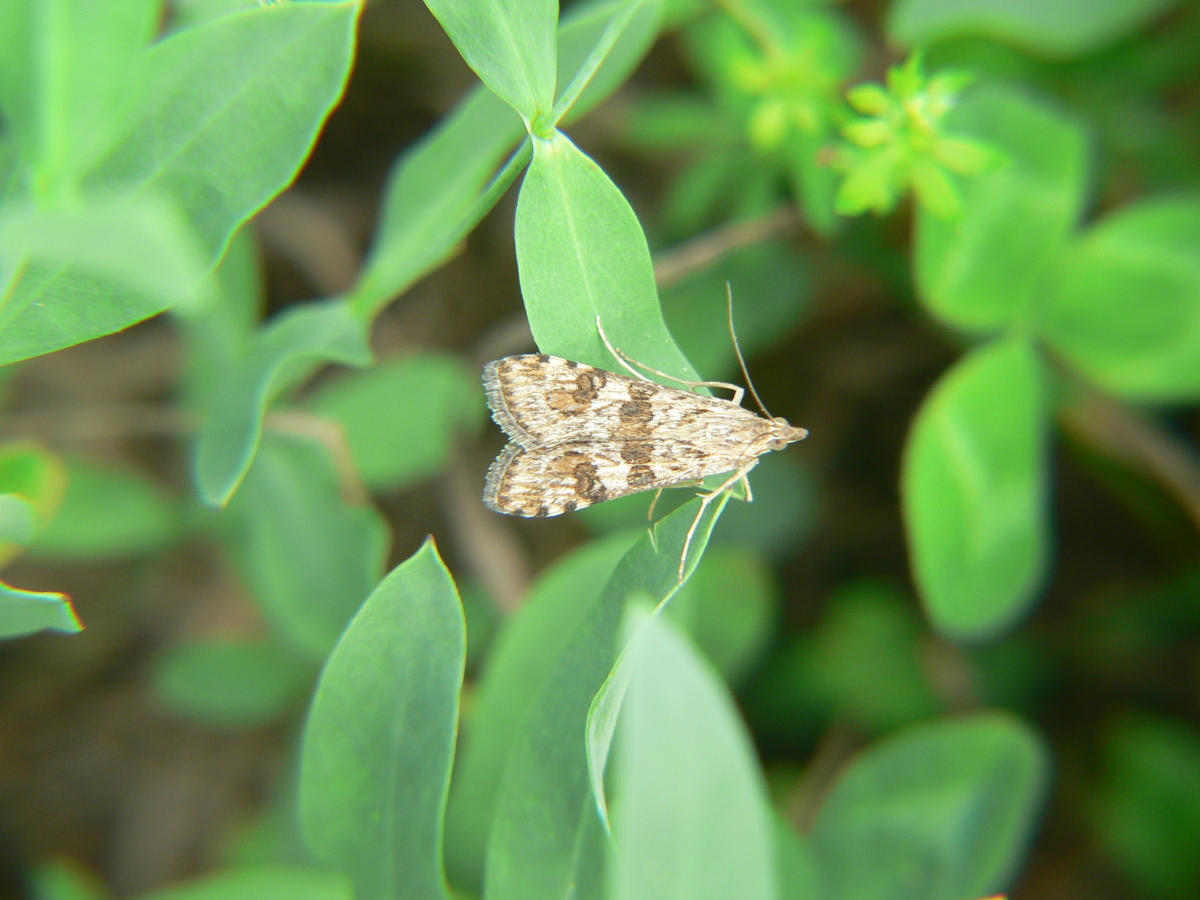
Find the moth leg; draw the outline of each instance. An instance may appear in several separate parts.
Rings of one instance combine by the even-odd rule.
[[[653,513],[657,503],[662,494],[663,488],[659,487],[655,492],[653,497],[649,506],[647,517],[650,522],[653,522]]]
[[[740,406],[746,390],[741,386],[730,383],[714,381],[695,381],[681,378],[662,371],[634,359],[611,343],[602,327],[600,317],[597,315],[596,326],[599,334],[606,347],[610,352],[625,369],[640,380],[649,380],[646,376],[636,370],[632,366],[636,365],[659,376],[692,389],[699,387],[710,387],[730,390],[733,394],[730,402]]]
[[[740,480],[745,492],[744,502],[750,503],[753,502],[753,496],[749,481],[744,471]]]
[[[655,492],[648,510],[648,519],[653,521],[653,513],[657,503],[661,497],[664,487],[658,487]],[[669,485],[673,488],[692,487],[703,487],[703,480],[695,480]]]
[[[613,346],[602,327],[600,316],[596,316],[596,325],[598,333],[606,347],[620,365],[638,380],[649,381],[647,377],[633,368],[627,361],[628,357],[624,353]]]
[[[700,507],[687,532],[680,560],[678,574],[678,580],[681,584],[684,579],[684,571],[689,549],[697,527],[707,507],[713,500],[740,480],[745,481],[748,486],[747,474],[757,463],[757,458],[735,472],[720,485],[707,493],[698,495],[701,500]]]

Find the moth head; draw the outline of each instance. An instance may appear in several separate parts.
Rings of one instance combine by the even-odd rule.
[[[789,444],[803,439],[809,434],[806,428],[792,426],[787,420],[781,417],[774,417],[770,420],[775,427],[770,438],[766,444],[771,451],[778,451],[783,449]]]

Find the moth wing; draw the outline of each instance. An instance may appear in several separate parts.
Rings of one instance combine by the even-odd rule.
[[[714,452],[684,441],[663,442],[601,442],[526,449],[514,443],[507,445],[488,470],[483,498],[486,505],[496,512],[527,517],[550,517],[580,509],[595,503],[653,489],[697,481],[709,475],[732,471],[744,465],[745,458],[728,452]]]
[[[759,416],[730,402],[621,375],[557,357],[542,355],[521,355],[489,362],[483,369],[483,381],[493,417],[513,443],[528,449],[572,443],[643,440],[656,432],[686,442],[702,443],[711,418],[735,421],[756,421]]]

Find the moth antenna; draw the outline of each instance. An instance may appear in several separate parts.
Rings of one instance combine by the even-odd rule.
[[[756,390],[750,375],[740,348],[734,325],[731,282],[726,281],[728,325],[733,345],[741,371],[751,394],[759,408],[768,419],[773,418],[762,402]]]

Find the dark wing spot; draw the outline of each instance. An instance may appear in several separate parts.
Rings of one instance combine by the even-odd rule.
[[[580,364],[576,361],[572,360],[567,360],[565,365],[569,368],[573,369],[577,368]]]
[[[580,403],[588,403],[598,397],[601,389],[605,386],[607,379],[602,371],[590,368],[576,375],[576,388],[571,395]]]
[[[637,401],[641,401],[648,400],[656,395],[658,391],[658,387],[651,382],[641,381],[631,381],[628,386],[628,392],[631,399]]]
[[[635,465],[631,467],[627,483],[629,487],[640,489],[653,485],[656,481],[655,475],[653,469],[648,465]]]
[[[642,464],[647,463],[652,459],[653,451],[653,445],[648,442],[627,442],[622,445],[620,452],[622,459],[626,462],[633,464]]]
[[[653,418],[653,410],[651,404],[645,399],[627,401],[621,404],[618,411],[620,417],[624,422],[632,424],[646,424]]]
[[[576,464],[573,470],[576,492],[580,497],[593,502],[603,501],[607,495],[606,489],[598,477],[598,473],[595,465],[589,461],[584,460]]]
[[[537,357],[538,361],[543,364],[550,362],[550,356],[546,354],[538,354]]]
[[[577,507],[576,501],[569,500],[564,502],[564,512],[573,512]]]
[[[541,504],[538,508],[536,515],[539,517],[548,517],[550,513],[549,507],[545,504]]]

